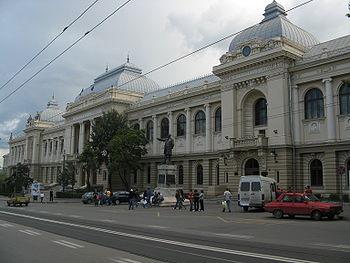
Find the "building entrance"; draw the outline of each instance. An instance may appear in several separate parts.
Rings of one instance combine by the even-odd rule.
[[[259,164],[257,160],[253,158],[247,160],[245,164],[244,173],[246,175],[260,175],[259,166]]]

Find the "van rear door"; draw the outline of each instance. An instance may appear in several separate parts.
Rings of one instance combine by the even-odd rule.
[[[261,183],[258,181],[254,181],[256,182],[251,182],[251,186],[250,203],[251,205],[255,205],[258,204],[258,205],[262,203],[261,196]]]
[[[240,205],[243,206],[249,206],[250,198],[250,182],[241,182],[240,189]]]

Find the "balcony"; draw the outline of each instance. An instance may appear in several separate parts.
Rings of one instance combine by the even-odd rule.
[[[239,150],[237,151],[245,150],[262,148],[266,148],[268,145],[268,138],[263,135],[258,135],[257,137],[253,137],[237,138],[233,138],[232,141],[232,146],[233,150]]]

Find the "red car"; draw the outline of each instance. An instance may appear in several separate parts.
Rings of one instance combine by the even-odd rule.
[[[321,202],[313,195],[307,195],[300,193],[284,193],[279,196],[277,200],[269,203],[265,205],[265,211],[273,213],[274,217],[279,219],[286,215],[292,218],[296,215],[308,215],[312,218],[316,220],[320,220],[325,216],[331,219],[343,212],[342,205],[335,203]]]

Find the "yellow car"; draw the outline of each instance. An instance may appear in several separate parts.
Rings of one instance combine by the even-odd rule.
[[[29,197],[22,194],[12,194],[8,200],[7,201],[7,205],[9,206],[14,205],[12,206],[17,206],[17,205],[21,206],[23,205],[28,206],[29,202],[30,202],[30,198]]]

